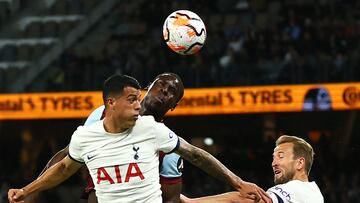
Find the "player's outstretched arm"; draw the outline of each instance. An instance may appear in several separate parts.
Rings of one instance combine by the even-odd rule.
[[[229,192],[221,194],[218,195],[208,196],[197,198],[189,198],[183,195],[181,195],[180,200],[181,198],[181,203],[257,203],[265,203],[264,199],[257,202],[257,201],[253,199],[249,199],[242,196],[241,195],[240,193],[236,192]],[[270,198],[270,203],[272,203],[271,199]]]
[[[241,195],[247,198],[254,199],[258,201],[261,199],[270,199],[266,192],[256,185],[255,184],[244,181],[233,173],[227,168],[219,161],[209,153],[203,150],[188,143],[183,139],[179,137],[180,141],[180,145],[176,153],[183,157],[185,159],[214,177],[226,182],[233,186],[235,189],[239,191]]]
[[[79,163],[72,160],[68,156],[47,170],[37,179],[21,189],[10,189],[8,192],[8,198],[10,203],[23,202],[25,198],[32,194],[54,187],[62,182],[68,178],[76,172],[76,171],[83,165]]]
[[[48,162],[45,167],[42,171],[39,176],[40,176],[48,169],[55,164],[59,162],[68,155],[69,151],[69,146],[66,146],[65,148],[57,152]]]
[[[65,147],[65,148],[57,152],[48,162],[42,171],[39,175],[39,177],[48,169],[52,166],[60,161],[65,157],[67,156],[68,152],[68,146]],[[29,203],[35,203],[39,201],[39,193],[29,196],[26,202]]]

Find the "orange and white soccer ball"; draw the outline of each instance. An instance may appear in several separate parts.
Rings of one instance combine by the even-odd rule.
[[[199,51],[203,46],[206,39],[206,29],[204,24],[202,20],[198,15],[191,11],[187,10],[179,10],[170,14],[166,19],[163,26],[163,33],[164,39],[167,44],[171,49],[177,53],[184,55],[188,55],[193,54]]]

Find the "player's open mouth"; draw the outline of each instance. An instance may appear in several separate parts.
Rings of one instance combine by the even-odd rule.
[[[277,175],[281,173],[281,171],[279,170],[274,170],[274,174]]]

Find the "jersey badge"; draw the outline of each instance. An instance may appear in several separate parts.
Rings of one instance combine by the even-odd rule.
[[[136,147],[134,144],[133,147],[133,151],[135,151],[134,159],[137,160],[138,160],[139,156],[138,153],[139,147]]]

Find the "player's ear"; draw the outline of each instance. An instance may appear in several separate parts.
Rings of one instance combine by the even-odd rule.
[[[111,97],[107,99],[106,102],[109,107],[113,106],[115,102],[115,99]]]
[[[305,168],[305,158],[303,157],[301,157],[297,159],[296,169],[301,170],[299,169]]]

